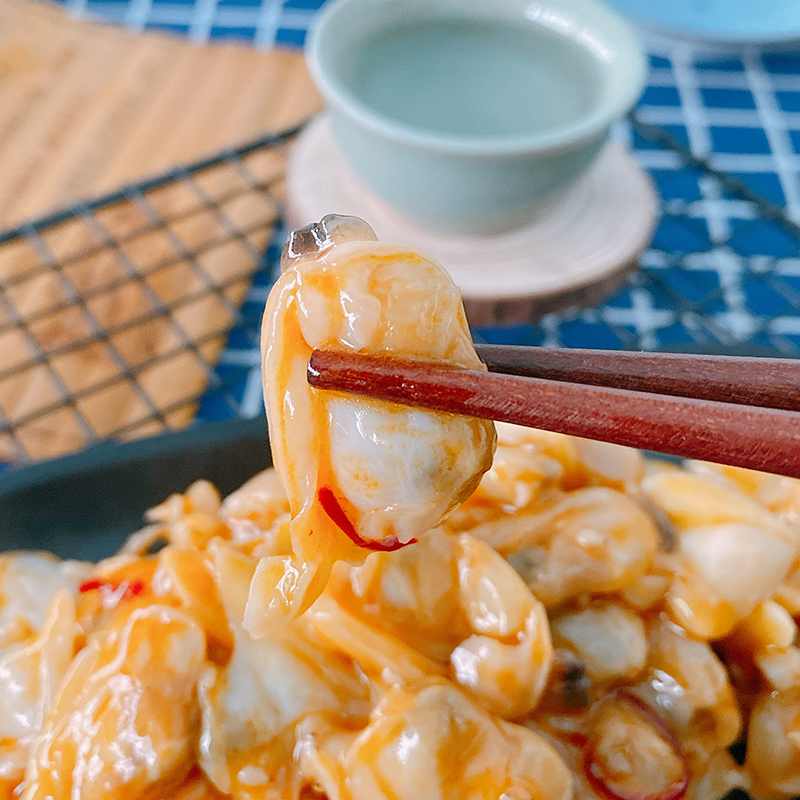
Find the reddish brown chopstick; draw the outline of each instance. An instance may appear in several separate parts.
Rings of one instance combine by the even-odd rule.
[[[760,358],[594,350],[588,349],[523,347],[475,344],[476,349],[482,361],[494,372],[624,389],[773,408],[800,411],[800,359]]]
[[[676,455],[800,477],[800,413],[783,410],[535,378],[454,368],[418,362],[328,351],[314,351],[309,364],[308,380],[316,388],[341,390],[408,405],[507,422]]]

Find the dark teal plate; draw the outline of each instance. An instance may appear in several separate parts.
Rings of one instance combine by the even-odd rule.
[[[96,560],[114,554],[129,534],[143,525],[142,513],[175,492],[182,492],[195,480],[205,478],[213,482],[224,496],[271,463],[265,419],[233,420],[196,426],[185,431],[123,444],[102,443],[77,454],[0,473],[0,550],[19,549],[48,550],[63,558]]]

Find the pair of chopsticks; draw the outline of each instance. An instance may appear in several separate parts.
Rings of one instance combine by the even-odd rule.
[[[490,371],[469,370],[424,362],[320,350],[310,356],[308,383],[320,389],[334,389],[417,407],[506,422],[680,456],[716,462],[800,478],[800,360],[770,359],[589,350],[476,345],[476,350]]]

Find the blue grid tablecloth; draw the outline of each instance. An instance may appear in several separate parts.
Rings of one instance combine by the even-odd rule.
[[[490,342],[637,349],[663,349],[744,343],[788,355],[800,355],[800,55],[701,56],[686,43],[660,43],[650,58],[650,80],[632,120],[618,123],[613,135],[627,143],[654,179],[663,200],[662,219],[650,248],[641,257],[641,268],[623,288],[597,308],[549,315],[538,324],[475,330],[476,335]],[[242,38],[261,46],[302,45],[306,29],[321,1],[313,0],[65,0],[74,15],[95,15],[137,28],[164,28],[200,41],[213,37]],[[200,417],[261,414],[260,359],[253,343],[279,251],[279,234],[244,305],[242,324],[232,331],[217,370],[227,386],[233,385],[237,406],[221,396],[210,392],[201,404]]]
[[[71,14],[77,17],[94,17],[122,24],[135,30],[158,29],[186,36],[197,42],[204,42],[210,39],[232,38],[255,43],[258,47],[267,48],[277,45],[302,47],[309,24],[314,14],[323,4],[324,0],[61,0]]]

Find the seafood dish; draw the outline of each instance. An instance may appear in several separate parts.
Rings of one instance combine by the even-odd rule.
[[[265,393],[274,465],[223,499],[209,482],[199,481],[147,513],[146,525],[113,557],[94,564],[23,551],[0,554],[0,800],[682,800],[717,800],[739,788],[757,800],[787,800],[800,794],[800,481],[713,464],[651,461],[633,449],[311,388],[305,375],[315,347],[483,368],[472,344],[459,293],[444,269],[413,248],[378,241],[365,222],[330,216],[293,234],[283,255],[283,271],[266,304],[262,341]]]

